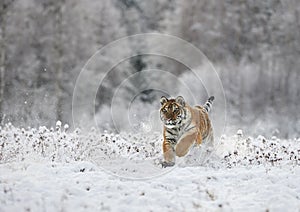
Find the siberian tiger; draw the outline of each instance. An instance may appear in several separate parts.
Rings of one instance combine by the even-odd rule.
[[[198,106],[192,107],[187,104],[182,96],[179,96],[175,99],[168,99],[163,96],[160,100],[161,105],[160,112],[160,118],[164,125],[163,132],[163,152],[164,160],[162,163],[163,167],[171,166],[175,165],[175,156],[181,157],[187,154],[191,146],[195,144],[200,145],[205,138],[207,142],[213,144],[213,131],[211,123],[208,114],[212,105],[214,98],[212,95],[203,106]]]

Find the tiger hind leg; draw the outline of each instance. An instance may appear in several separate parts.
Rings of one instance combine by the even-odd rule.
[[[201,147],[200,162],[201,165],[205,165],[208,161],[210,157],[211,156],[214,149],[214,138],[212,130],[207,137],[205,139]]]

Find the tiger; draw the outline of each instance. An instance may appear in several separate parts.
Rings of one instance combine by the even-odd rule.
[[[213,144],[214,140],[212,124],[209,118],[208,113],[211,109],[214,96],[209,97],[205,104],[202,106],[198,106],[192,107],[188,105],[182,96],[177,96],[179,97],[169,99],[164,96],[162,96],[160,100],[161,107],[160,110],[160,118],[163,124],[163,142],[162,146],[164,159],[161,163],[162,167],[167,167],[175,165],[175,156],[182,157],[188,153],[191,146],[196,145],[196,146],[201,145],[204,139],[207,143]]]

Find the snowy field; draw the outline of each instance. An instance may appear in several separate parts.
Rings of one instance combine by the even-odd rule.
[[[262,136],[254,138],[244,135],[240,129],[235,136],[223,136],[212,155],[201,160],[197,157],[201,152],[201,148],[194,148],[188,157],[178,159],[175,167],[162,169],[159,163],[161,156],[161,134],[141,135],[100,133],[94,130],[88,133],[81,132],[77,130],[69,132],[68,126],[62,126],[59,122],[55,128],[49,129],[42,127],[35,129],[20,129],[9,124],[0,129],[0,211],[174,211],[300,211],[300,139],[292,139],[288,140],[275,137],[266,138]]]

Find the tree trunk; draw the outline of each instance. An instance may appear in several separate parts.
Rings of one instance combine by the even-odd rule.
[[[1,3],[0,8],[0,123],[4,122],[3,121],[4,116],[3,111],[4,94],[5,88],[5,80],[6,62],[6,46],[5,42],[6,36],[6,27],[5,18],[7,6],[5,3]]]
[[[5,90],[5,73],[6,67],[5,69],[6,52],[3,36],[2,38],[1,36],[0,41],[0,50],[1,48],[0,57],[0,123],[4,122],[3,121],[4,116],[3,111],[4,92]],[[1,30],[5,27],[0,27],[2,28]]]
[[[60,1],[56,3],[55,8],[55,26],[56,34],[54,44],[54,48],[56,53],[55,74],[56,79],[55,80],[55,91],[57,100],[56,103],[56,120],[62,120],[63,116],[63,84],[62,86],[63,69],[63,28],[62,24],[63,20],[63,13],[62,9],[64,2],[65,1]]]

